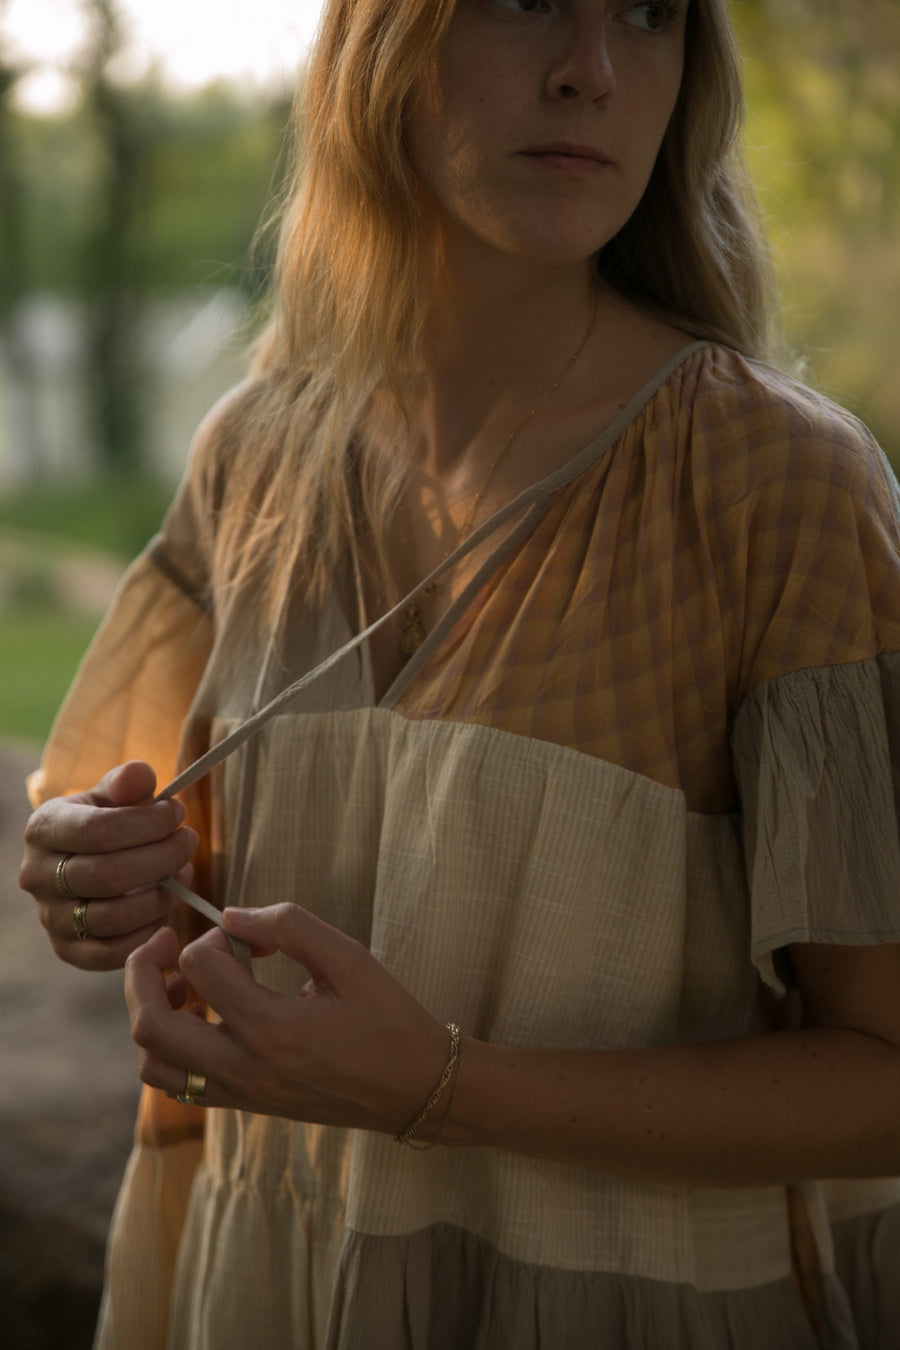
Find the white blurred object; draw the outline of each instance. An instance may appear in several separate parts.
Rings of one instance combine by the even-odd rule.
[[[180,306],[171,303],[155,308],[145,328],[144,345],[150,360],[162,374],[170,377],[195,376],[205,370],[235,342],[246,322],[248,306],[237,287],[217,291],[199,310],[187,301]]]
[[[0,349],[0,490],[22,485],[41,475],[64,474],[81,476],[93,467],[93,457],[88,439],[84,373],[84,313],[79,303],[51,294],[38,293],[23,298],[13,316]]]
[[[78,302],[47,293],[25,297],[0,348],[0,492],[14,490],[42,476],[73,480],[88,478],[98,466],[91,436],[87,378],[87,326],[85,310]],[[205,291],[180,293],[148,304],[140,324],[137,347],[144,376],[143,401],[148,469],[165,480],[178,482],[193,432],[208,408],[246,372],[247,308],[245,299],[236,287],[212,293]]]
[[[245,6],[219,6],[212,22],[208,0],[118,0],[126,45],[116,59],[117,75],[125,81],[139,79],[156,67],[166,83],[177,89],[194,89],[220,79],[259,89],[290,89],[318,25],[323,0],[254,0],[251,19]],[[38,114],[62,111],[69,91],[65,80],[54,83],[46,77],[52,70],[64,75],[87,40],[89,30],[81,0],[8,0],[3,18],[4,36],[14,60],[34,63],[34,72],[22,80],[15,100],[19,106]]]

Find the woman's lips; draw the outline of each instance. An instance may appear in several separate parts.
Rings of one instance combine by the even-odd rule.
[[[610,165],[611,161],[599,150],[594,147],[564,143],[553,143],[547,145],[531,147],[521,152],[526,157],[546,168],[566,175],[580,177],[593,175]]]

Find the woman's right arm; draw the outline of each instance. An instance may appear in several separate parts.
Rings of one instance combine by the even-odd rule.
[[[140,760],[113,768],[90,792],[48,800],[29,818],[18,884],[37,901],[38,914],[58,957],[84,970],[108,970],[122,967],[130,954],[166,923],[179,901],[157,883],[163,878],[183,872],[199,842],[196,832],[182,824],[186,809],[176,800],[155,802],[156,777],[152,768]],[[83,917],[88,936],[78,936],[74,915],[79,901],[86,902]],[[75,897],[66,895],[58,880],[59,863],[67,856],[63,880]]]

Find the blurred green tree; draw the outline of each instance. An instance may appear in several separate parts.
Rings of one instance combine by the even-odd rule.
[[[31,285],[30,258],[24,188],[25,170],[23,147],[14,106],[14,99],[19,82],[28,72],[28,64],[14,59],[5,42],[3,21],[9,0],[0,0],[0,205],[0,360],[17,386],[17,433],[30,445],[37,441],[37,420],[30,358],[17,320],[20,303]],[[27,471],[31,463],[26,459],[22,467]]]
[[[221,84],[187,96],[172,95],[154,72],[137,82],[124,82],[116,62],[128,42],[118,0],[80,0],[91,19],[88,39],[73,68],[82,96],[71,116],[32,117],[15,109],[11,94],[20,73],[0,56],[0,260],[0,328],[29,291],[51,292],[83,301],[88,318],[88,386],[93,424],[91,434],[101,472],[130,478],[145,471],[148,362],[142,348],[141,322],[150,300],[165,294],[227,285],[256,290],[258,277],[248,264],[248,250],[270,190],[290,99],[251,99]],[[27,373],[7,361],[16,381],[24,387]]]
[[[746,0],[732,7],[745,54],[749,116],[747,137],[751,166],[771,222],[790,336],[808,360],[812,379],[867,418],[900,467],[900,372],[894,359],[900,326],[900,6],[896,0]]]
[[[3,21],[9,0],[0,0],[0,201],[4,204],[0,216],[0,341],[6,334],[6,327],[19,301],[28,288],[28,257],[24,213],[22,151],[13,104],[18,81],[27,73],[27,65],[14,60],[3,39]]]
[[[1,200],[18,201],[19,226],[4,212],[3,228],[18,232],[19,243],[2,249],[8,260],[24,248],[26,260],[5,270],[41,289],[79,295],[97,306],[96,349],[111,376],[132,342],[136,314],[148,297],[187,288],[239,285],[253,291],[265,273],[265,257],[255,272],[248,267],[248,246],[278,175],[275,165],[287,118],[287,100],[254,100],[222,84],[189,96],[174,96],[154,75],[124,86],[111,56],[123,39],[115,0],[81,0],[96,13],[92,44],[81,66],[86,98],[71,118],[35,118],[7,111],[0,132],[22,185],[4,190]],[[900,465],[900,372],[895,359],[900,309],[900,3],[891,0],[742,0],[732,6],[745,56],[749,109],[747,137],[751,166],[772,226],[790,337],[809,362],[809,378],[865,416]],[[139,428],[130,433],[126,394],[120,410],[107,409],[109,439],[129,465],[139,444]]]
[[[90,298],[89,382],[95,442],[102,467],[114,473],[134,472],[143,462],[143,421],[141,413],[142,366],[136,346],[141,299],[141,277],[134,264],[141,206],[147,195],[147,168],[155,127],[142,98],[110,78],[109,67],[124,45],[122,22],[116,0],[85,0],[92,33],[79,65],[85,109],[92,122],[100,151],[100,168],[96,211],[88,234],[84,256],[85,291]]]

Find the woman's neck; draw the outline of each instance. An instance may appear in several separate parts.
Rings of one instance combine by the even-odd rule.
[[[603,284],[590,257],[567,265],[505,255],[469,234],[448,228],[432,231],[427,279],[428,306],[421,340],[419,376],[405,401],[404,416],[397,425],[388,407],[381,440],[390,456],[401,442],[410,458],[409,490],[418,498],[434,495],[452,503],[478,493],[502,500],[558,467],[614,419],[623,406],[687,340],[686,335],[643,313]]]
[[[418,462],[436,473],[448,472],[484,437],[493,446],[559,377],[565,364],[585,339],[598,305],[598,286],[590,263],[565,272],[494,258],[468,258],[466,268],[445,266],[434,270],[421,350],[423,379],[414,414]]]

